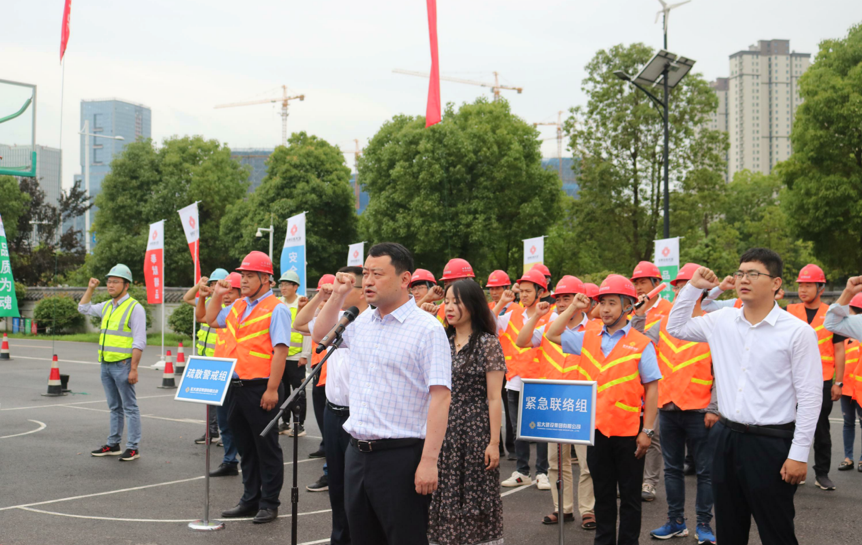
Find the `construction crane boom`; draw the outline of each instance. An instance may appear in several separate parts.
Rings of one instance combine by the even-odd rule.
[[[521,94],[524,88],[504,85],[499,84],[499,72],[493,72],[495,81],[491,83],[472,80],[447,76],[441,76],[439,80],[478,86],[492,89],[495,101],[499,100],[500,94],[500,90],[514,90]],[[430,76],[428,73],[398,69],[394,69],[393,73],[429,78]]]
[[[304,102],[304,95],[288,96],[287,89],[287,85],[282,86],[283,93],[282,97],[273,98],[242,102],[218,105],[214,107],[216,109],[243,106],[264,104],[271,103],[281,103],[281,110],[280,115],[282,118],[282,145],[287,146],[287,124],[289,101],[297,99]]]
[[[562,119],[563,111],[558,111],[558,118],[556,122],[537,122],[532,124],[535,126],[555,126],[557,134],[556,138],[557,140],[557,153],[559,164],[558,163],[559,171],[559,175],[561,180],[563,179],[562,170],[562,139],[563,135],[562,126],[563,128]]]
[[[360,191],[358,169],[358,159],[362,152],[361,148],[360,148],[358,139],[354,139],[355,146],[355,150],[348,150],[340,149],[341,152],[345,154],[354,154],[354,166],[356,170],[356,175],[354,187],[355,206],[355,210],[359,211],[360,205]]]

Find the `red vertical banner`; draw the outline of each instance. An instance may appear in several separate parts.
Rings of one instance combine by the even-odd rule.
[[[196,283],[201,279],[199,245],[200,241],[199,216],[197,202],[196,202],[178,211],[187,240],[194,264],[195,272],[195,281]]]
[[[65,0],[61,32],[60,61],[62,62],[67,46],[70,35],[70,22],[71,0]]]
[[[431,56],[431,68],[430,72],[428,96],[426,110],[426,128],[441,121],[441,104],[439,70],[438,47],[437,18],[436,0],[426,0],[427,2]]]
[[[144,265],[144,273],[147,291],[147,296],[148,304],[159,304],[164,302],[164,261],[163,257],[164,247],[164,220],[150,225]]]

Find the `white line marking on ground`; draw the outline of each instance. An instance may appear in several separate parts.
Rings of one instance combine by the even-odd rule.
[[[531,488],[536,486],[535,482],[533,484],[526,486],[521,486],[509,491],[502,493],[501,492],[501,497],[505,497],[523,490]]]
[[[298,545],[312,545],[328,543],[330,542],[330,538],[326,538],[321,540],[305,542]]]
[[[12,435],[0,436],[0,439],[3,439],[16,437],[30,434],[35,433],[41,431],[47,427],[45,423],[35,420],[27,420],[33,422],[39,425],[40,427],[34,430],[29,431]]]
[[[57,407],[64,407],[87,404],[100,403],[107,403],[106,399],[102,399],[96,400],[78,402],[59,404],[48,404],[33,406],[15,407],[0,409],[0,411],[7,411],[31,409],[35,409]],[[174,397],[176,394],[163,394],[165,395],[142,396],[138,396],[136,400],[170,397]]]
[[[18,346],[22,348],[52,348],[52,345],[44,345],[22,344],[18,344],[18,340],[10,339],[9,343],[11,348]]]
[[[193,522],[200,519],[143,519],[79,515],[64,513],[54,512],[26,507],[19,507],[18,509],[35,513],[74,518],[93,520],[121,522],[144,522],[167,523],[184,523]],[[213,520],[221,522],[252,521],[252,517],[242,518],[215,519]],[[304,516],[327,513],[331,512],[331,509],[327,509],[303,513],[298,513],[298,516]],[[278,518],[291,518],[291,514],[278,515]],[[330,540],[327,539],[322,541],[316,541],[310,543],[322,543]]]
[[[151,415],[141,414],[141,418],[149,418],[162,420],[183,423],[204,424],[207,422],[204,420],[188,419],[178,419],[166,417]],[[108,409],[101,409],[85,407],[73,406],[69,406],[67,407],[79,410],[85,410],[97,412],[108,413],[112,412]]]
[[[75,500],[108,495],[159,487],[175,484],[184,483],[204,479],[203,475],[195,477],[153,484],[89,494],[57,499],[5,507],[0,507],[0,511],[51,504]],[[299,463],[312,462],[319,461],[319,459],[305,459],[298,462]],[[292,465],[292,462],[285,462],[284,466]]]
[[[95,365],[101,365],[100,363],[91,361],[70,360],[57,358],[59,363],[73,363]],[[14,359],[23,359],[52,362],[52,358],[44,358],[28,357],[16,355]]]

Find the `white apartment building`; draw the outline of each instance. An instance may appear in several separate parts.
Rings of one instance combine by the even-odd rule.
[[[792,152],[790,139],[796,108],[801,102],[798,86],[799,77],[806,71],[810,64],[810,54],[791,52],[789,40],[762,40],[748,49],[730,55],[729,64],[730,73],[728,78],[719,78],[710,84],[719,96],[719,109],[713,117],[711,128],[728,131],[730,146],[727,158],[727,179],[731,180],[735,172],[746,169],[769,174],[776,164],[788,158]]]

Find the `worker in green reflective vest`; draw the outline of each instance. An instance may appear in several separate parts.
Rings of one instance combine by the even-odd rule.
[[[77,306],[80,313],[101,318],[98,356],[101,367],[101,379],[110,411],[110,433],[106,444],[90,454],[95,457],[119,456],[120,461],[131,461],[140,458],[139,445],[141,438],[141,419],[134,386],[138,381],[138,365],[146,344],[146,314],[140,303],[129,296],[128,290],[132,280],[132,274],[128,267],[118,263],[107,274],[107,291],[111,299],[102,303],[91,304],[91,298],[100,281],[91,277],[86,291]],[[124,419],[129,421],[126,449],[122,453],[119,445],[124,427]]]
[[[311,337],[292,330],[290,339],[289,350],[282,379],[286,395],[301,385],[305,378],[307,365],[311,352]],[[291,313],[292,322],[295,319],[298,311],[307,301],[306,297],[300,298],[297,294],[300,282],[298,274],[294,271],[286,271],[279,279],[279,286],[281,293],[280,301],[287,305]],[[304,391],[301,391],[287,410],[282,416],[283,422],[279,427],[279,434],[293,436],[293,428],[290,424],[290,419],[294,409],[294,404],[299,407],[299,437],[306,435],[304,426],[307,410],[307,399]]]

